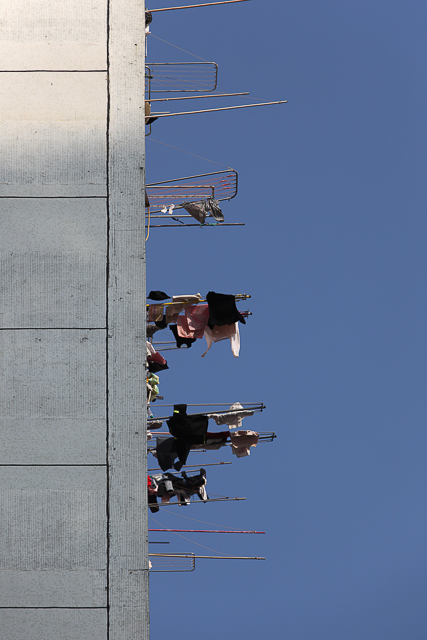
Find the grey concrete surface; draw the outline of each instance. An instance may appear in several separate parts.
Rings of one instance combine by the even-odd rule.
[[[2,141],[0,184],[0,638],[10,640],[142,640],[149,639],[146,465],[144,173],[139,167],[144,166],[144,4],[136,0],[16,0],[3,6],[0,24],[0,133]]]

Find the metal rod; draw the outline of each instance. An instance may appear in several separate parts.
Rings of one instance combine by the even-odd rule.
[[[156,102],[178,100],[197,99],[206,98],[219,97],[240,96],[249,95],[249,92],[244,92],[240,93],[232,93],[216,94],[197,96],[190,96],[166,98],[150,99],[147,101],[151,103]]]
[[[265,531],[257,531],[235,530],[226,531],[222,530],[198,530],[176,529],[148,529],[149,532],[176,532],[205,533],[221,533],[244,534],[265,534]]]
[[[217,111],[229,110],[236,109],[253,107],[264,106],[278,104],[282,104],[287,103],[287,100],[283,101],[278,101],[262,103],[247,105],[240,105],[228,107],[212,109],[183,112],[174,113],[166,114],[161,114],[154,117],[158,118],[167,117],[192,114],[212,112]]]
[[[185,406],[190,407],[197,406],[195,407],[204,406],[229,406],[233,404],[234,403],[199,403],[195,404],[188,404]],[[264,407],[263,403],[248,402],[244,402],[242,403],[238,403],[244,406],[257,406]],[[173,407],[176,405],[172,404],[160,404],[162,405],[157,405],[157,407]]]
[[[189,554],[175,554],[177,555],[171,554],[149,553],[149,556],[154,557],[169,557],[184,558],[207,559],[242,559],[249,560],[247,559],[256,560],[265,560],[265,557],[254,557],[232,556],[209,556]]]
[[[150,228],[156,228],[163,227],[161,228],[176,227],[197,227],[201,228],[208,227],[216,227],[239,226],[245,226],[245,223],[228,223],[206,224],[202,225],[200,224],[184,224],[155,225],[150,224]]]
[[[223,0],[219,2],[214,2],[202,4],[189,5],[185,6],[173,7],[155,9],[151,9],[149,13],[165,11],[182,9],[191,8],[196,8],[206,6],[211,6],[232,3],[247,1],[248,0]]]
[[[225,498],[219,498],[209,499],[205,501],[192,501],[188,504],[204,504],[210,502],[236,501],[241,501],[247,499],[244,497],[236,497],[232,498],[228,497],[223,497]],[[159,503],[156,505],[152,505],[155,506],[159,507],[174,506],[179,506],[181,505],[177,502],[171,502],[167,503]]]
[[[212,466],[227,465],[232,464],[232,462],[220,462],[216,463],[202,464],[203,468],[208,466]],[[200,464],[198,465],[185,465],[181,468],[184,469],[195,468],[200,469],[201,465]],[[164,471],[160,468],[154,468],[150,469],[147,469],[148,472],[159,471]]]

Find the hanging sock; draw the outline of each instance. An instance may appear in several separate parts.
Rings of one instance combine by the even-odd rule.
[[[208,328],[213,329],[215,325],[220,326],[233,324],[238,321],[242,322],[242,324],[246,324],[246,321],[236,307],[235,296],[231,294],[222,294],[209,291],[206,297],[209,307],[209,313]]]
[[[220,207],[219,204],[218,200],[212,197],[211,197],[207,199],[207,207],[208,211],[214,218],[217,222],[224,222],[224,216]]]
[[[171,298],[171,297],[164,292],[160,291],[150,291],[149,296],[148,294],[147,299],[153,300],[156,301],[160,301]]]

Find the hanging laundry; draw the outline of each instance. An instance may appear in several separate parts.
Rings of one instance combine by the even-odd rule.
[[[147,324],[146,329],[146,334],[148,338],[153,337],[153,336],[160,328],[155,325],[151,324]]]
[[[201,301],[202,297],[200,293],[196,293],[198,294],[182,295],[172,296],[172,302],[182,302],[197,303]]]
[[[178,316],[177,325],[178,336],[182,338],[202,338],[209,316],[209,308],[207,304],[202,304],[198,305],[194,305],[186,308],[183,316]]]
[[[153,373],[149,373],[151,374],[147,378],[147,394],[148,402],[154,401],[159,394],[159,386],[158,388],[159,381],[159,377]]]
[[[208,427],[208,416],[201,414],[197,414],[187,415],[187,405],[183,404],[178,405],[174,405],[174,409],[173,416],[166,421],[170,432],[175,437],[184,441],[184,442],[198,444],[200,443],[200,437],[205,437]]]
[[[154,430],[161,428],[163,425],[163,421],[161,420],[149,420],[147,424],[147,428]]]
[[[209,291],[206,297],[209,307],[209,315],[208,326],[211,330],[215,326],[230,325],[239,321],[243,324],[247,323],[236,307],[235,296],[231,294],[222,294]]]
[[[250,447],[256,447],[259,438],[259,434],[253,431],[247,431],[243,430],[241,431],[231,432],[230,435],[231,441],[232,453],[238,457],[242,457],[250,455]]]
[[[160,320],[155,322],[156,327],[159,329],[164,329],[167,327],[166,316],[167,315],[163,315],[163,318]]]
[[[224,216],[220,207],[219,204],[218,200],[212,197],[211,197],[207,199],[207,209],[208,211],[217,222],[224,222]]]
[[[192,217],[196,219],[199,223],[204,224],[208,212],[205,199],[200,201],[192,202],[185,202],[181,205]]]
[[[153,300],[156,301],[160,301],[171,298],[171,297],[164,292],[160,291],[150,291],[149,296],[148,294],[147,299]]]
[[[186,462],[191,448],[191,444],[180,442],[174,437],[166,437],[164,438],[157,438],[156,451],[156,456],[160,467],[163,471],[167,471],[168,469],[173,468],[177,471],[180,471],[182,467]],[[178,457],[179,462],[175,463],[175,462]]]
[[[189,348],[191,347],[194,342],[196,342],[196,339],[188,338],[181,338],[178,334],[178,329],[176,324],[174,325],[170,324],[169,328],[172,332],[175,338],[177,347],[179,348],[183,345],[186,345],[188,349]]]
[[[206,471],[202,468],[197,476],[189,476],[184,472],[182,472],[182,478],[171,473],[157,474],[150,476],[151,486],[151,494],[148,489],[148,499],[150,510],[154,512],[158,511],[157,500],[157,496],[161,498],[163,504],[168,504],[172,496],[177,495],[179,505],[188,505],[192,495],[196,495],[204,502],[209,499],[206,490]]]
[[[166,206],[164,206],[162,207],[161,212],[165,214],[166,213],[167,213],[172,216],[175,205],[173,204],[171,204],[168,209]]]
[[[150,342],[147,341],[147,356],[148,370],[152,373],[156,373],[162,370],[165,370],[169,368],[166,361],[161,354],[156,351]]]
[[[155,456],[157,459],[160,467],[164,472],[173,467],[177,472],[186,464],[188,456],[191,450],[203,449],[214,450],[220,449],[230,437],[230,431],[216,433],[214,432],[207,432],[204,436],[200,436],[199,444],[194,444],[186,443],[176,438],[172,437],[157,438],[156,451]],[[175,462],[178,457],[179,462]]]
[[[170,303],[165,306],[166,323],[168,324],[177,322],[178,315],[187,307],[194,303],[191,301],[185,301],[179,302],[175,301],[175,302]]]
[[[226,413],[222,414],[211,414],[208,416],[215,421],[217,425],[227,424],[231,428],[238,428],[242,426],[242,421],[244,417],[252,416],[255,412],[250,410],[245,410],[240,403],[235,403],[230,406],[230,410]]]
[[[211,450],[218,450],[225,445],[227,441],[230,437],[230,431],[224,432],[217,432],[219,433],[211,432],[207,432],[204,443],[199,445],[192,445],[190,450],[198,450],[202,449]]]
[[[164,304],[152,304],[148,306],[148,313],[147,318],[148,322],[154,322],[159,321],[163,319],[164,311]]]
[[[200,357],[204,357],[210,349],[213,343],[230,338],[231,348],[234,357],[239,357],[240,349],[240,336],[238,323],[237,322],[233,325],[214,326],[211,330],[207,325],[204,330],[204,334],[207,344],[207,349]]]

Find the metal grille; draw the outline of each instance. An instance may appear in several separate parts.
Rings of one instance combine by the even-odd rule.
[[[189,553],[184,554],[149,554],[150,562],[150,572],[187,572],[195,570],[195,554]]]
[[[155,183],[147,184],[146,189],[147,194],[150,204],[152,213],[161,211],[163,207],[169,208],[173,204],[175,209],[181,208],[183,202],[192,202],[206,198],[213,197],[220,201],[229,200],[235,197],[237,193],[238,183],[238,173],[232,169],[222,171]]]
[[[175,92],[210,92],[215,90],[217,86],[218,64],[211,62],[191,62],[187,63],[151,63],[146,66],[146,93],[148,101],[152,93]]]

